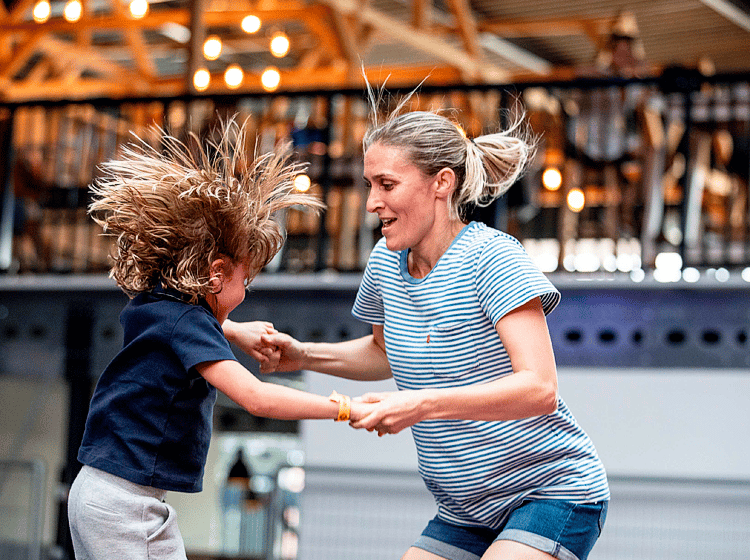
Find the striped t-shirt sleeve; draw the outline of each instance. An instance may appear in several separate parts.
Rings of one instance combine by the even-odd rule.
[[[367,264],[352,310],[352,314],[358,319],[371,324],[383,325],[385,321],[385,317],[383,300],[378,281],[377,281],[372,269],[376,266],[374,262],[377,249],[377,247]]]
[[[484,312],[494,325],[507,313],[536,297],[540,298],[545,315],[550,313],[560,301],[560,294],[533,262],[521,244],[510,236],[502,234],[492,238],[478,257],[476,283],[477,295]]]

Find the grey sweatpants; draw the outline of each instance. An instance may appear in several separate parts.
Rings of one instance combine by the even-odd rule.
[[[68,502],[68,515],[76,560],[187,560],[183,540],[177,525],[175,509],[164,502],[166,491],[139,485],[91,467],[84,466],[72,485]]]

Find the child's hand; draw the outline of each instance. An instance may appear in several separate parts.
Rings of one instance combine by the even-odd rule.
[[[278,370],[278,367],[281,356],[281,350],[275,347],[264,347],[259,351],[263,354],[264,360],[260,361],[260,373],[263,374],[272,373]]]
[[[231,342],[235,344],[243,351],[261,364],[262,369],[270,364],[278,364],[280,354],[278,350],[264,344],[261,340],[261,335],[273,334],[277,332],[272,323],[263,321],[258,321],[238,323],[227,319],[222,325],[226,338]]]
[[[305,345],[285,333],[275,332],[261,335],[261,342],[265,346],[281,353],[274,369],[269,369],[264,372],[281,371],[285,372],[294,371],[305,369]]]
[[[361,420],[370,414],[374,409],[377,405],[377,403],[363,402],[358,400],[352,399],[351,402],[350,420],[350,425]]]
[[[421,405],[426,394],[426,390],[401,390],[391,392],[367,393],[359,397],[352,399],[352,407],[362,404],[371,407],[359,418],[351,417],[350,424],[354,429],[366,429],[370,431],[377,431],[378,435],[395,434],[423,420],[423,415],[420,411],[425,408]]]

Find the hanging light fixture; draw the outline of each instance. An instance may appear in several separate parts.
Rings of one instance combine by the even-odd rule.
[[[204,43],[203,48],[204,57],[208,60],[214,60],[218,59],[221,53],[222,49],[222,42],[220,38],[216,35],[211,35],[206,39]]]
[[[567,204],[570,210],[574,212],[579,212],[584,209],[585,203],[585,197],[584,193],[581,189],[576,187],[570,190],[567,196]]]
[[[242,30],[249,34],[253,34],[257,32],[260,28],[262,23],[259,17],[252,15],[248,15],[243,18],[241,25]]]
[[[82,13],[82,5],[80,0],[68,0],[64,8],[63,15],[64,19],[69,22],[75,22],[80,20]]]
[[[557,191],[562,184],[562,176],[560,171],[555,167],[549,167],[542,173],[542,182],[544,187],[548,190],[553,191]]]
[[[232,64],[225,70],[224,77],[225,82],[227,86],[231,89],[237,89],[241,85],[244,78],[244,73],[241,67],[236,64]]]
[[[295,177],[293,182],[295,190],[299,192],[306,192],[310,189],[311,185],[311,180],[309,176],[305,173],[301,173]]]
[[[129,5],[129,10],[132,17],[136,19],[141,19],[146,16],[149,10],[149,5],[148,0],[132,0]]]
[[[34,5],[33,12],[33,18],[35,22],[40,23],[45,23],[49,18],[51,14],[51,6],[48,0],[40,0]]]
[[[205,68],[201,68],[195,71],[193,78],[193,84],[196,90],[201,92],[206,90],[209,87],[211,78],[209,71]]]
[[[279,31],[273,34],[270,44],[270,50],[272,55],[277,58],[282,58],[290,51],[290,41],[288,36],[284,33]]]
[[[263,72],[261,76],[261,83],[264,90],[270,92],[275,91],[279,86],[281,77],[278,69],[274,67],[267,67]]]

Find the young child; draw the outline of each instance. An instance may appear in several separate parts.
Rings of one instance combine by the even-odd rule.
[[[197,138],[191,136],[191,148],[165,133],[161,152],[140,141],[125,148],[119,158],[102,164],[104,175],[93,188],[94,199],[89,211],[106,233],[117,237],[110,274],[131,300],[120,314],[125,336],[123,347],[101,375],[93,396],[78,459],[84,466],[71,487],[68,508],[73,543],[77,559],[186,559],[186,555],[173,508],[164,502],[166,491],[200,492],[211,433],[213,407],[218,389],[254,415],[282,419],[358,419],[369,406],[336,394],[328,398],[261,381],[236,361],[229,344],[231,320],[221,329],[229,313],[244,300],[247,285],[278,251],[284,239],[272,216],[278,210],[295,204],[320,209],[321,202],[293,191],[292,180],[301,169],[276,153],[248,159],[245,128],[232,119],[222,125],[220,139],[202,148]],[[243,349],[266,364],[278,359],[278,351],[261,348],[260,334],[275,332],[271,323],[256,322],[243,332]]]

